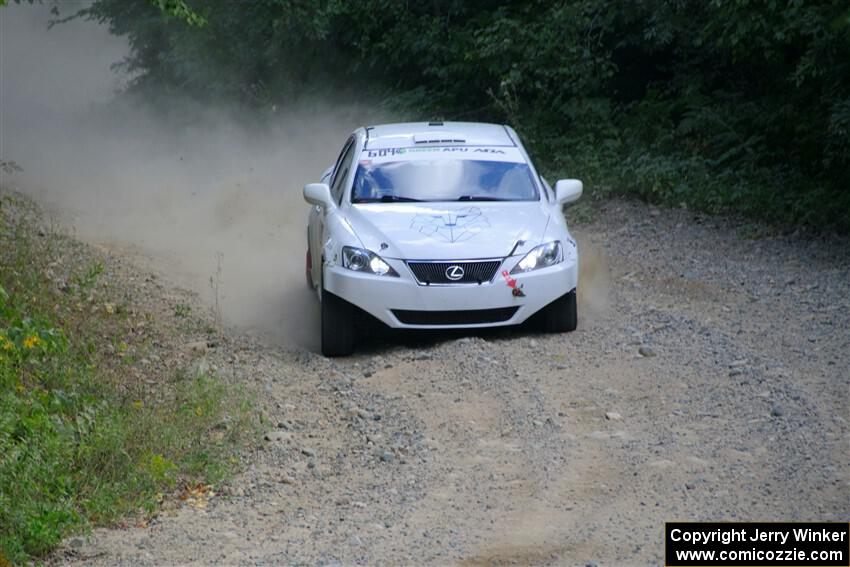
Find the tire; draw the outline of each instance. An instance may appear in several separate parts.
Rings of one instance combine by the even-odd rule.
[[[321,348],[323,356],[330,357],[346,356],[353,353],[355,340],[354,307],[344,300],[323,289],[321,301]]]
[[[557,299],[542,309],[540,313],[540,321],[541,330],[548,333],[553,333],[570,332],[575,330],[577,326],[577,312],[576,289],[573,290]]]

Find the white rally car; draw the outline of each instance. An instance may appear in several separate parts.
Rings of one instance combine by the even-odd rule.
[[[520,324],[535,315],[544,330],[552,332],[574,331],[577,322],[576,289],[578,278],[578,251],[562,213],[562,205],[579,199],[583,184],[577,180],[558,180],[553,190],[537,172],[514,129],[504,125],[451,122],[432,122],[383,125],[358,129],[347,140],[335,164],[319,182],[304,186],[304,199],[312,205],[308,224],[307,281],[317,292],[321,302],[321,343],[324,356],[350,355],[355,345],[355,323],[362,310],[393,328],[432,329],[489,327]]]

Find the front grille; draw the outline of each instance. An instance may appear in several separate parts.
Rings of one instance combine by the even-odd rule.
[[[501,264],[501,260],[486,260],[480,261],[434,262],[423,262],[409,261],[407,264],[420,284],[479,284],[491,281]],[[461,269],[463,275],[457,279],[451,279],[446,273],[453,267],[458,274],[457,268]]]
[[[405,310],[391,310],[395,317],[403,324],[418,325],[465,325],[495,323],[507,321],[517,312],[518,306],[477,310],[429,311]]]

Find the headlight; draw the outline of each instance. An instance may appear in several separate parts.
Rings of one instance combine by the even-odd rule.
[[[398,273],[379,256],[368,250],[350,247],[343,247],[342,254],[342,266],[353,271],[396,277],[398,277]]]
[[[512,274],[526,272],[554,265],[562,261],[563,257],[561,243],[558,241],[553,241],[536,247],[526,254],[511,271]]]

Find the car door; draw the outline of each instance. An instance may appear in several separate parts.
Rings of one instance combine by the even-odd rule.
[[[322,272],[322,255],[324,244],[330,236],[326,234],[327,227],[326,218],[327,212],[320,207],[314,205],[311,210],[308,225],[308,240],[312,263],[311,272],[314,285],[320,285]],[[339,205],[342,195],[343,186],[348,175],[354,155],[355,139],[352,135],[347,141],[339,155],[335,165],[330,172],[326,172],[320,181],[329,185],[335,201]]]

